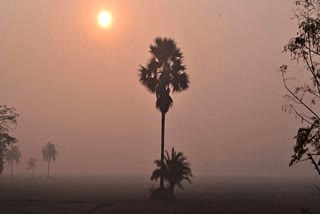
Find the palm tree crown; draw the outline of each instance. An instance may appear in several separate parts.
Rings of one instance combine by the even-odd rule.
[[[161,161],[156,159],[155,163],[158,168],[153,171],[151,178],[151,180],[156,180],[162,176],[163,176],[168,186],[172,192],[173,194],[174,190],[174,186],[178,186],[179,188],[184,189],[184,188],[181,181],[186,180],[190,183],[191,183],[192,171],[190,167],[190,163],[186,161],[187,159],[182,152],[178,152],[173,148],[172,147],[171,156],[169,155],[168,151],[166,151],[164,167],[161,171]]]
[[[18,164],[20,163],[21,153],[18,146],[14,145],[13,147],[13,144],[10,148],[10,149],[7,150],[5,154],[5,159],[11,166],[11,176],[9,177],[13,178],[13,167],[15,161],[17,165]]]
[[[27,164],[27,169],[32,170],[36,168],[36,164],[37,160],[38,159],[30,158]]]
[[[21,153],[19,147],[15,145],[16,146],[11,146],[10,149],[7,150],[5,154],[5,158],[7,162],[11,163],[16,162],[16,164],[19,164],[20,163]]]
[[[169,109],[173,105],[173,101],[170,95],[170,92],[181,92],[189,88],[189,76],[185,73],[186,67],[183,63],[183,55],[182,51],[178,48],[176,43],[173,39],[167,38],[163,38],[157,37],[155,40],[155,44],[150,45],[150,49],[151,57],[148,62],[146,66],[140,66],[139,73],[139,80],[151,93],[156,94],[157,101],[156,102],[156,108],[160,110],[163,113],[167,113]]]
[[[47,143],[46,143],[42,150],[43,160],[47,161],[45,162],[50,162],[52,159],[55,163],[55,160],[57,155],[57,151],[55,147],[55,145],[50,142],[49,142]]]
[[[49,179],[50,176],[50,163],[52,159],[54,163],[57,155],[57,151],[55,145],[50,142],[47,143],[46,143],[42,150],[43,160],[47,162],[48,164],[48,173],[47,175]]]

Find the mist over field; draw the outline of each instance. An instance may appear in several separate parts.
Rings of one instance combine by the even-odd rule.
[[[183,52],[191,82],[190,89],[185,93],[173,94],[174,106],[167,114],[166,149],[174,146],[185,153],[192,162],[196,175],[305,175],[313,171],[307,167],[295,166],[289,170],[288,165],[294,136],[300,123],[282,111],[284,90],[277,67],[290,59],[282,53],[282,46],[295,34],[296,24],[292,19],[292,2],[288,0],[275,3],[270,1],[167,1],[155,2],[142,0],[134,4],[130,1],[43,1],[37,0],[32,3],[16,0],[5,0],[0,2],[1,19],[0,26],[2,49],[0,56],[1,81],[0,88],[1,102],[15,107],[20,115],[15,134],[23,151],[22,164],[17,167],[17,172],[25,172],[24,166],[30,156],[41,159],[41,145],[50,140],[59,148],[59,158],[54,167],[55,173],[70,174],[104,174],[108,175],[127,174],[149,174],[153,167],[152,160],[159,158],[160,114],[154,109],[155,97],[149,94],[137,83],[137,71],[148,57],[148,46],[157,35],[175,38]],[[102,7],[113,12],[114,22],[111,28],[103,31],[96,25],[96,15]],[[39,163],[39,173],[45,173],[45,164]],[[153,16],[153,10],[162,10],[157,16]],[[179,13],[174,12],[180,7]]]
[[[116,213],[218,213],[300,213],[301,208],[307,208],[318,211],[320,207],[318,202],[320,198],[319,194],[314,187],[314,183],[317,179],[308,179],[299,177],[292,179],[287,178],[277,179],[266,177],[230,177],[226,176],[208,177],[199,177],[195,178],[193,184],[186,187],[185,191],[178,191],[176,196],[180,199],[175,203],[165,205],[148,203],[149,189],[155,184],[149,181],[149,177],[145,176],[80,176],[74,177],[70,176],[50,180],[42,179],[30,180],[30,178],[17,179],[11,182],[0,179],[2,192],[0,196],[0,201],[4,206],[0,206],[0,213],[6,213],[11,210],[19,213],[25,210],[31,210],[36,213]]]

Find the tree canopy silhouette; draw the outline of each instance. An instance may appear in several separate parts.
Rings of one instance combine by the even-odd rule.
[[[42,149],[43,160],[47,162],[48,164],[48,173],[47,175],[49,179],[50,176],[50,165],[51,161],[55,162],[57,154],[57,151],[55,145],[50,142],[46,143],[44,147]]]
[[[284,52],[290,53],[292,61],[301,64],[302,68],[292,70],[290,70],[288,65],[282,65],[280,68],[284,85],[288,93],[285,97],[287,102],[283,107],[284,111],[294,114],[296,118],[300,118],[302,123],[307,124],[303,127],[299,128],[298,132],[295,138],[296,142],[293,148],[294,152],[291,158],[290,166],[299,162],[307,160],[310,160],[319,174],[320,175],[319,166],[320,162],[318,159],[320,155],[320,115],[318,103],[320,98],[320,0],[296,0],[295,2],[296,8],[294,17],[298,24],[297,34],[285,45]]]
[[[170,93],[176,93],[181,92],[188,89],[190,84],[189,77],[185,71],[186,67],[183,62],[183,54],[179,47],[178,49],[176,42],[173,39],[164,37],[166,38],[157,37],[154,42],[155,43],[150,45],[150,52],[151,56],[146,65],[147,66],[140,66],[139,73],[139,79],[140,83],[146,87],[149,92],[156,95],[156,107],[161,113],[161,157],[160,159],[163,166],[164,162],[164,144],[165,122],[165,115],[173,105],[173,100]],[[160,188],[164,188],[164,179],[160,177]]]
[[[21,153],[19,147],[17,145],[13,145],[10,147],[11,148],[7,150],[5,154],[5,158],[7,162],[11,165],[11,176],[9,177],[13,178],[13,169],[14,161],[17,165],[18,164],[20,163]]]
[[[16,138],[12,137],[9,133],[17,123],[17,117],[19,116],[14,108],[7,107],[6,105],[0,105],[0,175],[2,172],[4,167],[5,159],[5,153],[9,145],[11,145],[17,141]]]
[[[182,152],[177,152],[173,147],[170,155],[167,150],[166,153],[164,161],[164,166],[161,170],[161,161],[159,160],[155,160],[155,163],[157,167],[153,172],[151,178],[151,180],[156,180],[162,177],[163,177],[167,184],[168,189],[170,190],[173,195],[174,193],[174,187],[177,186],[182,189],[184,190],[182,183],[185,180],[191,183],[192,172],[190,163],[186,161],[188,160],[187,159]]]

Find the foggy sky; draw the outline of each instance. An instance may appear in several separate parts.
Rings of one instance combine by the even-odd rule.
[[[293,137],[301,123],[282,111],[281,107],[285,102],[282,96],[285,92],[277,69],[280,65],[289,61],[289,56],[282,53],[283,46],[296,33],[296,24],[292,17],[293,0],[276,1],[260,0],[207,0],[195,1],[177,0],[173,1],[125,0],[100,1],[96,0],[35,0],[31,1],[13,0],[1,0],[0,5],[0,39],[1,43],[0,60],[0,103],[15,107],[20,115],[15,132],[22,152],[22,162],[18,168],[19,173],[26,173],[26,161],[31,157],[39,159],[37,174],[44,174],[47,166],[42,162],[41,149],[45,142],[52,141],[59,151],[56,163],[52,168],[52,174],[105,174],[109,175],[126,174],[150,174],[154,167],[153,161],[160,157],[160,114],[155,108],[155,96],[149,93],[138,81],[139,64],[144,65],[149,57],[148,46],[158,36],[167,36],[175,39],[184,53],[187,71],[191,79],[191,88],[186,92],[174,95],[174,105],[167,115],[166,124],[165,146],[168,150],[174,145],[177,150],[183,151],[191,163],[195,175],[272,175],[276,176],[299,175],[314,175],[311,164],[301,164],[289,169],[288,164],[292,153]],[[98,26],[96,19],[98,12],[107,8],[113,15],[113,23],[109,29],[103,29]]]

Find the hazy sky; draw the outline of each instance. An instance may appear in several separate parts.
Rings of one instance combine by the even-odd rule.
[[[283,45],[296,33],[296,24],[292,17],[293,0],[274,1],[266,0],[164,0],[160,1],[140,0],[67,0],[0,0],[0,39],[1,43],[0,60],[0,92],[1,104],[13,105],[21,115],[15,134],[18,138],[23,157],[19,172],[25,172],[26,162],[31,156],[41,160],[41,148],[48,140],[56,144],[59,153],[56,164],[52,168],[52,174],[150,174],[154,167],[153,160],[160,157],[160,114],[155,108],[155,96],[147,92],[137,79],[139,64],[145,64],[149,57],[148,46],[158,36],[166,36],[174,38],[182,49],[191,80],[190,90],[174,96],[174,106],[167,115],[165,146],[168,150],[174,145],[176,149],[183,151],[192,163],[195,175],[314,175],[311,164],[303,164],[288,169],[289,160],[292,153],[293,137],[301,124],[292,117],[281,111],[284,91],[280,76],[276,71],[280,65],[289,61],[289,56],[282,54]],[[113,15],[113,23],[109,29],[101,29],[97,23],[97,15],[101,9],[108,9]],[[38,174],[45,173],[46,167],[40,160]]]

